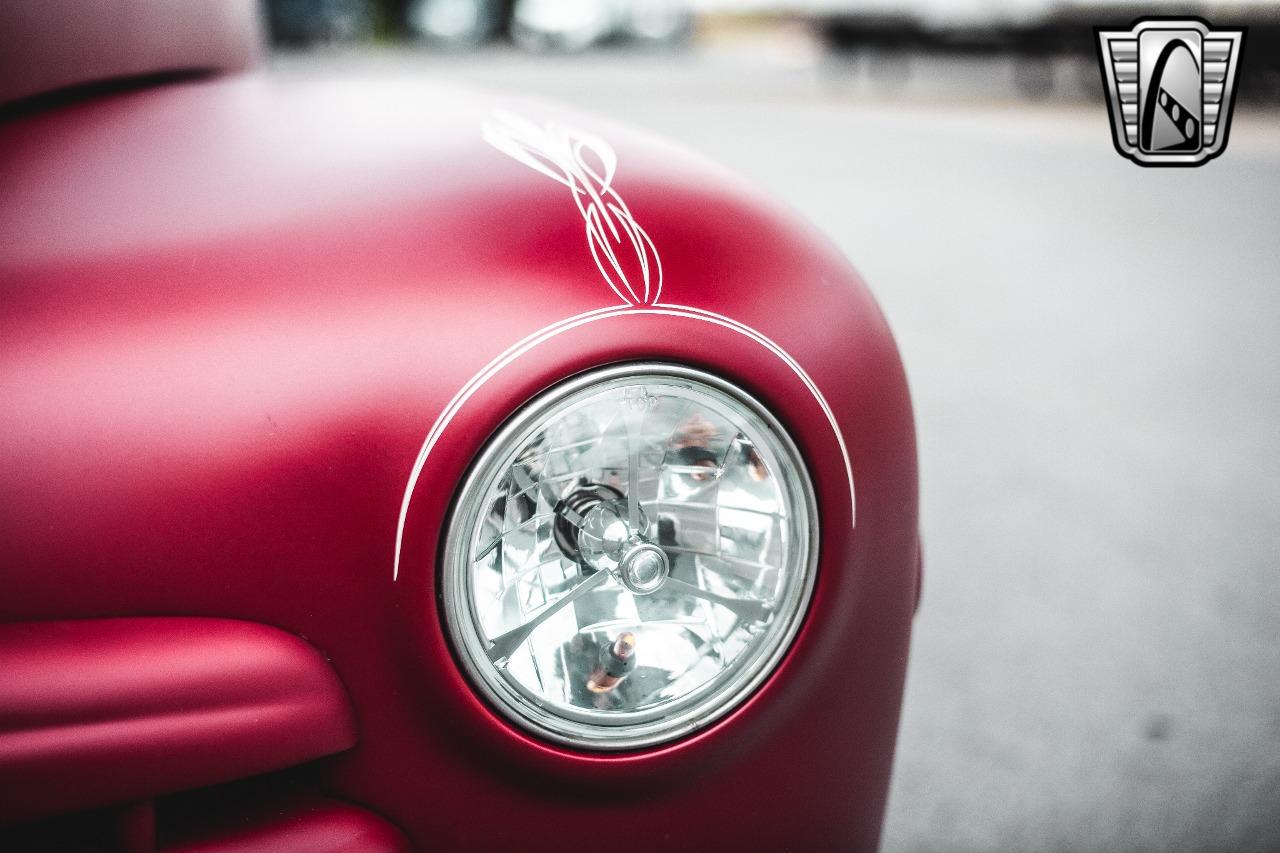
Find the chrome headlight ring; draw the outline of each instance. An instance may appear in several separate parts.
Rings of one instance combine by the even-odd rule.
[[[456,495],[445,542],[441,582],[444,622],[462,667],[493,706],[523,728],[557,743],[597,750],[633,749],[670,741],[709,724],[735,708],[772,673],[798,631],[814,587],[818,545],[816,497],[802,458],[781,424],[762,404],[737,386],[703,371],[666,363],[621,364],[583,374],[550,389],[522,408],[486,445]]]

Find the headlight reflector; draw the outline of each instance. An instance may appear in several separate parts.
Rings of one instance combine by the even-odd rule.
[[[445,620],[459,658],[482,692],[509,718],[549,739],[585,748],[624,749],[662,742],[690,732],[732,709],[769,674],[795,634],[812,589],[818,544],[813,489],[795,446],[774,417],[741,389],[700,371],[668,365],[624,365],[587,374],[553,389],[524,408],[487,446],[457,496],[446,541],[442,581]]]

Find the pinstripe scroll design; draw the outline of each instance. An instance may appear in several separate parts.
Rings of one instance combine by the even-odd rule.
[[[482,138],[498,150],[534,170],[566,186],[585,223],[587,244],[601,276],[622,302],[564,318],[535,331],[494,357],[455,394],[432,425],[415,461],[402,500],[396,535],[393,580],[398,578],[405,525],[414,490],[438,442],[461,409],[484,384],[526,352],[567,331],[621,315],[671,316],[711,324],[751,339],[783,362],[801,381],[824,413],[838,445],[849,487],[851,526],[856,522],[854,482],[848,448],[832,408],[813,379],[785,349],[759,331],[724,315],[703,309],[658,301],[662,291],[662,268],[657,249],[612,184],[618,163],[614,150],[602,139],[553,122],[540,124],[504,111],[496,111],[482,127]]]

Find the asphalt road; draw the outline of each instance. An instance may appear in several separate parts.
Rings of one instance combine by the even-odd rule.
[[[926,586],[915,634],[898,757],[884,839],[884,850],[1278,850],[1280,834],[1280,112],[1239,111],[1225,156],[1201,169],[1144,170],[1116,156],[1102,104],[1077,85],[1074,98],[1034,104],[1017,99],[1000,66],[927,66],[905,83],[869,82],[815,63],[802,46],[740,54],[709,53],[655,57],[621,53],[537,60],[506,52],[438,57],[400,52],[284,58],[286,73],[333,64],[425,73],[550,97],[653,129],[719,159],[788,201],[838,241],[878,294],[898,337],[914,390],[921,443]]]

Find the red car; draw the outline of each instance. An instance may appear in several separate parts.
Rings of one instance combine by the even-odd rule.
[[[713,164],[647,135],[544,104],[450,89],[429,80],[281,79],[250,70],[259,44],[253,6],[155,3],[77,4],[73,21],[38,3],[0,14],[9,53],[0,94],[0,455],[0,849],[218,850],[874,848],[882,822],[919,575],[915,434],[904,372],[882,313],[848,262],[809,226]]]

